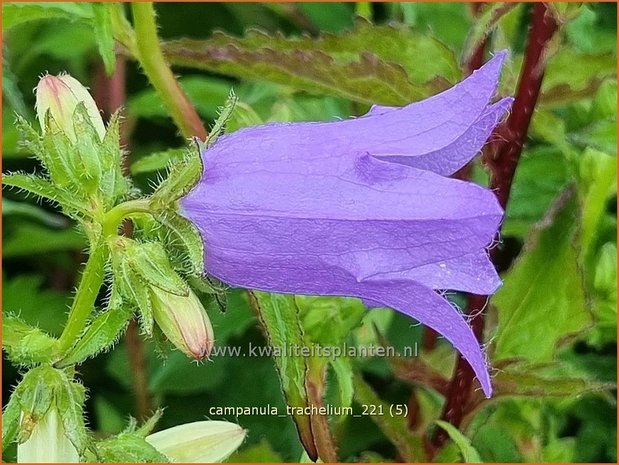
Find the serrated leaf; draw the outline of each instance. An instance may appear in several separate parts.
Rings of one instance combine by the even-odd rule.
[[[92,357],[103,351],[107,350],[115,344],[121,336],[127,326],[132,314],[130,310],[124,306],[120,306],[111,308],[96,316],[75,345],[71,349],[56,365],[60,367],[68,366],[81,363],[88,358]]]
[[[546,67],[540,100],[540,105],[560,105],[594,96],[603,81],[616,76],[616,57],[612,54],[595,55],[591,54],[581,54],[576,52],[571,48],[564,47],[555,54],[549,61]]]
[[[481,463],[482,461],[476,449],[471,444],[470,440],[463,435],[458,429],[449,423],[441,420],[436,420],[436,424],[445,430],[454,443],[457,445],[462,455],[462,457],[465,463]]]
[[[104,63],[106,72],[109,76],[114,72],[116,59],[114,47],[115,46],[112,19],[112,14],[111,9],[117,7],[113,4],[96,2],[92,4],[92,9],[94,16],[94,21],[93,21],[95,36],[100,54]]]
[[[563,363],[541,364],[532,364],[515,362],[502,367],[493,378],[494,392],[494,397],[509,396],[555,397],[573,397],[580,396],[585,393],[616,389],[616,384],[596,381],[588,378],[580,373],[572,371]]]
[[[280,34],[273,36],[257,31],[250,31],[244,38],[236,38],[217,32],[208,40],[183,39],[164,44],[164,52],[172,64],[193,67],[253,80],[264,80],[287,85],[308,92],[334,95],[369,104],[401,105],[417,100],[446,87],[459,79],[461,75],[454,55],[448,48],[428,35],[417,33],[403,26],[376,26],[360,20],[354,30],[337,35],[326,34],[316,39],[307,37],[287,38]]]
[[[87,3],[63,2],[53,2],[49,3],[37,2],[22,3],[16,2],[7,3],[2,4],[2,24],[5,31],[19,24],[27,22],[46,19],[61,18],[73,20],[78,20],[91,19],[93,15],[91,5]]]
[[[299,312],[293,296],[254,291],[249,294],[250,301],[254,301],[254,308],[258,311],[260,320],[268,339],[269,343],[274,350],[274,360],[280,378],[282,389],[288,405],[292,407],[305,407],[309,405],[305,382],[308,366],[306,358],[301,356],[288,356],[288,348],[304,346],[303,335],[299,317]],[[293,417],[301,440],[310,457],[314,460],[318,457],[309,416],[295,414]]]
[[[580,215],[575,189],[569,187],[557,200],[546,217],[540,223],[529,239],[525,250],[504,279],[504,284],[492,300],[498,311],[498,327],[494,341],[493,359],[497,361],[505,358],[522,357],[530,361],[551,361],[559,343],[566,338],[585,329],[591,322],[591,314],[585,298],[577,235],[580,222]]]

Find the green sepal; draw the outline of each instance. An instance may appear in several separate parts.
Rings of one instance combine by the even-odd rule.
[[[126,249],[126,261],[133,272],[140,277],[143,281],[164,291],[175,295],[184,296],[188,295],[189,289],[187,284],[176,272],[171,265],[168,257],[161,244],[156,242],[149,242],[145,243],[138,243]]]
[[[144,282],[135,274],[126,261],[123,261],[114,265],[114,285],[118,287],[120,294],[136,307],[138,311],[140,324],[142,330],[146,335],[151,336],[153,329],[153,316],[151,296],[147,288],[147,284]]]
[[[71,160],[74,170],[80,170],[75,173],[79,176],[81,172],[82,184],[86,186],[88,194],[96,192],[99,187],[104,171],[103,161],[100,151],[101,141],[91,121],[87,110],[83,102],[79,102],[76,107],[73,114],[73,121],[75,133],[79,135],[73,145],[73,155]]]
[[[118,203],[119,200],[127,196],[131,190],[132,185],[130,179],[123,175],[122,170],[124,154],[120,144],[120,113],[117,112],[112,115],[107,126],[106,132],[100,147],[99,151],[103,164],[104,171],[101,181],[101,191],[106,200],[106,206],[110,208]]]
[[[62,360],[56,363],[56,366],[63,367],[81,363],[83,361],[111,348],[119,339],[126,328],[132,315],[132,311],[123,304],[111,306],[105,311],[101,313],[93,320],[77,343]]]
[[[5,447],[9,444],[13,443],[15,440],[19,431],[20,424],[21,410],[19,401],[16,396],[12,395],[3,410],[2,415],[2,443]]]
[[[83,412],[83,406],[85,399],[85,388],[81,384],[74,382],[70,373],[65,370],[60,370],[47,365],[43,365],[32,369],[26,373],[12,394],[10,402],[15,404],[8,407],[11,423],[15,412],[19,411],[19,432],[14,433],[14,425],[10,424],[6,432],[6,440],[16,440],[21,443],[28,439],[36,425],[51,408],[55,408],[62,422],[65,435],[81,454],[87,445],[87,432],[84,421]],[[9,444],[4,441],[5,431],[3,428],[3,445]]]
[[[181,159],[174,160],[170,163],[167,176],[159,185],[150,198],[150,204],[155,211],[165,210],[175,206],[176,201],[188,193],[198,182],[202,173],[202,162],[196,150],[188,150],[186,156]]]
[[[2,325],[2,338],[3,350],[7,353],[8,357],[14,364],[30,366],[40,363],[49,363],[53,358],[57,351],[58,341],[40,329],[29,325],[15,315],[8,314],[3,316]]]
[[[95,444],[97,458],[96,462],[103,463],[167,463],[171,460],[150,444],[140,435],[136,433],[123,433],[117,435],[99,442]]]
[[[187,256],[190,266],[189,273],[196,276],[201,276],[204,272],[204,246],[201,234],[193,223],[176,212],[171,210],[167,210],[156,215],[156,219],[169,230],[169,245],[173,247],[180,244],[184,255]]]
[[[211,130],[211,131],[204,147],[200,147],[201,151],[209,148],[216,142],[218,138],[225,130],[226,125],[231,118],[238,100],[232,88],[223,107],[219,107],[219,115]]]
[[[227,292],[228,286],[213,277],[206,275],[200,276],[190,276],[188,280],[191,286],[201,293],[206,294],[212,297],[222,313],[225,313],[227,309]]]
[[[42,142],[43,160],[50,178],[54,184],[61,188],[67,188],[73,191],[84,188],[83,183],[89,178],[84,178],[84,174],[74,159],[74,147],[67,135],[60,130],[55,123],[52,123],[53,119],[49,110],[45,117],[46,131],[42,136]]]

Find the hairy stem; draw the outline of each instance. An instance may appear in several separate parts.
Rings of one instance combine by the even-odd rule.
[[[62,356],[71,348],[78,339],[82,332],[95,305],[95,302],[104,279],[105,274],[104,269],[107,258],[108,251],[103,238],[91,247],[91,252],[81,277],[80,282],[71,307],[66,326],[64,328],[59,340],[59,355]]]
[[[490,188],[494,190],[501,205],[505,208],[508,202],[513,179],[527,134],[532,115],[538,99],[545,68],[545,54],[547,46],[559,26],[545,3],[535,3],[533,7],[533,16],[524,63],[521,70],[517,93],[510,116],[498,130],[498,142],[491,144],[485,154],[485,160],[491,174]],[[449,387],[442,418],[457,427],[460,425],[465,414],[464,408],[470,395],[474,374],[467,362],[459,354],[454,376]],[[484,325],[483,314],[479,310],[485,307],[488,296],[470,295],[466,311],[474,316],[471,323],[475,334],[481,341]],[[447,434],[442,430],[435,435],[434,446],[441,446],[448,438]],[[496,265],[500,250],[496,248],[492,250],[491,257]]]
[[[184,137],[188,138],[195,136],[206,141],[207,133],[197,113],[183,91],[180,87],[163,55],[158,38],[153,3],[149,2],[136,2],[131,4],[132,8],[136,42],[137,57],[146,75],[161,97],[168,111]]]

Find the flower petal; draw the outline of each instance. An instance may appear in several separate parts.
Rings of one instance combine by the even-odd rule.
[[[411,317],[436,331],[448,340],[462,355],[470,365],[481,384],[482,389],[487,398],[492,396],[492,388],[486,361],[476,337],[462,314],[457,308],[435,292],[414,281],[394,280],[380,280],[361,282],[356,290],[357,297],[361,297],[367,302],[379,302],[386,306],[397,310]]]
[[[205,172],[209,172],[209,163],[217,164],[220,158],[231,164],[236,163],[257,168],[269,163],[302,162],[309,160],[320,160],[322,171],[336,165],[343,159],[357,156],[366,152],[376,156],[405,155],[411,157],[440,151],[467,132],[483,115],[497,87],[500,70],[506,55],[505,51],[500,53],[462,82],[433,97],[382,113],[372,112],[365,116],[341,121],[301,123],[274,123],[242,129],[231,134],[220,137],[205,157]],[[471,159],[480,148],[473,146],[461,158]]]
[[[463,134],[440,149],[427,153],[417,153],[381,155],[376,156],[383,160],[395,163],[399,163],[422,169],[429,170],[441,175],[450,175],[467,164],[481,149],[487,141],[494,128],[496,127],[513,103],[513,98],[507,97],[494,104],[487,107],[479,119],[466,130]]]
[[[414,268],[409,270],[379,274],[375,278],[388,279],[407,279],[415,281],[435,290],[451,290],[467,292],[482,295],[489,295],[494,293],[502,283],[490,259],[486,250],[480,251]]]

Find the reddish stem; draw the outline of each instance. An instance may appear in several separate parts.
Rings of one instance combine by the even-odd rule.
[[[527,134],[532,115],[538,99],[545,68],[545,52],[548,44],[557,29],[558,25],[548,7],[545,3],[535,3],[533,7],[533,16],[524,63],[521,70],[517,93],[509,118],[497,131],[497,142],[490,144],[485,154],[485,160],[491,174],[490,188],[494,190],[501,205],[505,208],[508,201],[513,179]],[[468,363],[459,354],[454,376],[449,387],[442,418],[458,428],[465,414],[464,407],[470,395],[474,374]],[[466,311],[472,315],[471,324],[476,337],[480,340],[484,329],[484,318],[480,310],[485,307],[488,296],[470,295]],[[434,446],[439,447],[449,438],[442,428],[434,437]],[[494,248],[490,254],[495,265],[500,252],[499,248]]]

